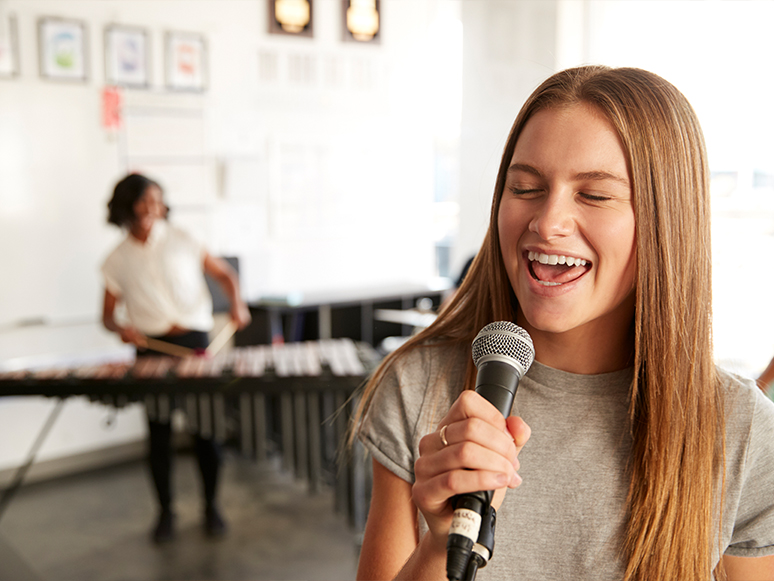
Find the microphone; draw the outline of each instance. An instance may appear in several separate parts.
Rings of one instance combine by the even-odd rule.
[[[524,329],[511,322],[500,321],[488,324],[479,332],[472,344],[473,361],[478,370],[475,390],[498,409],[505,417],[509,417],[519,382],[534,361],[534,348],[531,337]],[[482,517],[488,513],[493,495],[493,490],[456,495],[452,500],[454,512],[447,544],[447,576],[450,581],[462,580],[467,568],[473,546],[478,540]]]

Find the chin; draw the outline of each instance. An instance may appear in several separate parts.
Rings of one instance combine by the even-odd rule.
[[[537,313],[526,311],[522,311],[520,319],[525,326],[530,330],[543,333],[560,334],[570,331],[579,326],[578,322],[568,319],[565,315],[557,313],[549,313],[542,311]]]
[[[566,332],[571,331],[574,327],[567,325],[563,325],[559,324],[555,321],[552,321],[544,323],[538,322],[539,323],[531,326],[535,332],[538,332],[548,334],[562,334]]]

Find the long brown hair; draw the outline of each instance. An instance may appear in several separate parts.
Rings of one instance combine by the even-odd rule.
[[[488,231],[481,247],[459,291],[433,324],[386,358],[365,387],[355,419],[361,418],[388,368],[406,352],[431,341],[469,346],[479,329],[495,320],[515,320],[514,302],[500,249],[497,217],[507,171],[519,135],[530,117],[542,109],[587,103],[597,108],[616,128],[623,143],[631,173],[636,231],[637,270],[636,285],[634,374],[629,408],[633,441],[630,469],[627,530],[620,549],[627,563],[625,581],[672,579],[704,581],[710,578],[720,525],[724,449],[722,399],[713,359],[711,339],[711,272],[708,170],[703,135],[692,107],[675,87],[657,75],[638,69],[589,66],[565,70],[550,77],[532,93],[516,118],[504,150],[494,192]],[[476,371],[471,359],[467,367],[465,388],[474,387]]]

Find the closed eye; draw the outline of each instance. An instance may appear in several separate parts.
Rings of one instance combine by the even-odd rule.
[[[526,195],[538,193],[543,191],[540,189],[523,189],[515,187],[509,187],[510,191],[515,195],[519,196],[520,195]]]
[[[591,194],[581,192],[580,195],[585,199],[589,201],[600,202],[608,201],[612,198],[608,196]]]

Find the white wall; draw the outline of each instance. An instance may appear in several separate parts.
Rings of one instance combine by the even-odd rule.
[[[7,0],[0,3],[2,14],[14,13],[18,20],[21,60],[21,77],[0,82],[0,242],[4,277],[0,291],[0,326],[40,318],[52,321],[96,318],[101,289],[97,266],[121,234],[105,223],[105,206],[113,185],[129,168],[143,170],[162,181],[173,209],[172,219],[195,232],[217,253],[237,254],[242,260],[245,296],[401,282],[423,282],[433,275],[433,242],[424,225],[431,214],[433,145],[426,82],[429,48],[424,42],[437,3],[431,0],[383,3],[381,43],[372,46],[342,42],[339,0],[319,0],[315,4],[314,39],[268,35],[264,1],[85,1]],[[100,127],[100,93],[104,85],[103,32],[109,23],[143,26],[151,33],[152,87],[148,90],[125,90],[125,129],[116,135]],[[36,20],[42,15],[82,19],[88,26],[91,78],[84,83],[50,81],[39,76]],[[201,95],[173,93],[164,88],[163,34],[170,29],[203,33],[209,46],[209,88]],[[162,155],[188,156],[183,163],[164,163]],[[193,112],[194,121],[179,122],[180,111]],[[266,62],[275,64],[276,77],[267,72]],[[184,135],[175,142],[173,131]]]
[[[434,274],[432,229],[434,93],[427,75],[433,65],[427,31],[443,0],[383,1],[381,41],[373,46],[342,42],[340,0],[316,0],[313,39],[268,35],[266,2],[259,0],[155,0],[151,2],[116,1],[0,0],[0,16],[14,14],[18,22],[20,76],[0,81],[0,315],[0,361],[52,361],[86,350],[121,352],[118,340],[97,328],[102,292],[98,266],[122,234],[106,222],[106,205],[114,183],[129,170],[141,170],[162,181],[174,220],[203,240],[214,254],[239,255],[244,297],[404,283],[426,283]],[[102,128],[100,101],[105,82],[103,34],[108,23],[146,27],[151,37],[151,87],[124,91],[124,128],[117,132]],[[99,428],[106,409],[80,401],[69,403],[40,456],[49,459],[143,437],[145,427],[138,409],[122,412],[117,430],[105,435]],[[37,19],[43,15],[82,20],[87,24],[90,73],[88,82],[59,82],[41,78],[38,68]],[[209,52],[209,80],[206,92],[187,95],[164,88],[164,32],[171,30],[204,34]],[[0,469],[19,464],[53,402],[12,398],[0,402]],[[45,322],[36,331],[58,334],[61,329],[92,325],[85,338],[77,333],[53,343],[48,339],[18,341],[19,322]]]
[[[463,92],[462,129],[460,141],[460,213],[461,217],[459,240],[453,254],[453,260],[457,270],[479,249],[487,227],[497,171],[510,128],[523,102],[539,83],[556,71],[557,23],[557,2],[553,0],[524,0],[517,2],[506,0],[491,0],[484,2],[462,2],[463,37]]]
[[[770,106],[774,80],[770,72],[774,66],[774,37],[769,30],[774,14],[774,4],[768,1],[726,2],[721,0],[654,2],[645,0],[609,1],[605,0],[563,1],[562,68],[589,62],[645,68],[671,81],[688,98],[702,124],[711,172],[713,259],[713,338],[717,362],[725,368],[750,377],[758,376],[774,354],[774,336],[767,331],[774,325],[774,312],[766,307],[774,280],[774,272],[762,266],[760,256],[770,256],[774,250],[774,147],[771,136],[774,131],[774,109]]]

